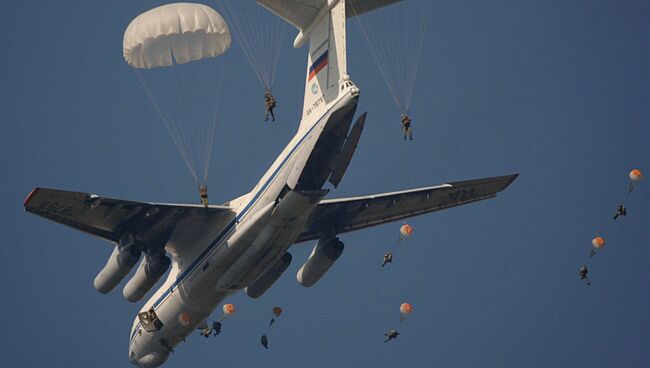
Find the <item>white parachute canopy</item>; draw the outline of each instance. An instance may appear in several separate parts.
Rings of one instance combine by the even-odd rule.
[[[128,64],[139,69],[149,69],[157,67],[167,67],[175,64],[180,64],[220,55],[230,48],[231,42],[231,36],[228,28],[222,16],[211,8],[203,4],[183,3],[175,3],[161,6],[150,10],[138,16],[130,23],[125,32],[123,42],[123,49],[124,57]]]
[[[190,3],[175,3],[161,6],[142,13],[131,22],[124,33],[123,46],[123,56],[127,63],[133,67],[146,92],[196,181],[200,183],[207,183],[209,164],[218,115],[218,93],[221,85],[222,63],[219,57],[231,47],[231,35],[228,27],[222,16],[213,9],[205,5]]]

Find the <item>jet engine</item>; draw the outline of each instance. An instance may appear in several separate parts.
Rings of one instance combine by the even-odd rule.
[[[103,269],[98,274],[95,278],[93,284],[97,291],[104,294],[108,293],[116,287],[130,271],[140,258],[142,252],[136,246],[130,245],[132,246],[116,246]]]
[[[168,269],[172,261],[163,253],[158,253],[156,254],[149,254],[143,259],[134,275],[125,286],[123,290],[123,294],[126,299],[131,302],[137,302],[151,289]]]
[[[297,279],[300,284],[305,287],[311,287],[323,276],[340,256],[344,248],[344,244],[336,237],[332,237],[319,239],[306,263],[298,270]]]
[[[270,288],[290,265],[292,258],[291,253],[285,253],[269,270],[251,284],[245,289],[247,295],[252,298],[258,298],[264,294],[264,292]]]

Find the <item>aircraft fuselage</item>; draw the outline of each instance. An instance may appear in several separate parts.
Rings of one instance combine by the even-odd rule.
[[[181,264],[175,256],[168,278],[141,310],[146,312],[152,308],[163,325],[158,331],[147,332],[136,316],[130,336],[129,358],[131,362],[142,367],[155,367],[164,363],[173,348],[197,330],[198,326],[205,321],[218,305],[230,295],[244,288],[266,272],[274,263],[280,259],[299,236],[311,212],[327,192],[321,189],[327,177],[306,172],[306,170],[322,172],[317,166],[329,165],[323,169],[328,170],[337,155],[323,149],[318,149],[318,155],[313,155],[322,140],[331,139],[328,135],[347,130],[358,101],[358,91],[355,87],[345,89],[321,116],[302,123],[298,132],[251,192],[237,205],[235,217],[202,244],[193,247],[194,257],[183,256],[184,259],[194,259],[190,264]]]

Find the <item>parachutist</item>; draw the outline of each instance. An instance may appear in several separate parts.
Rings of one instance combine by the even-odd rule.
[[[591,285],[589,280],[587,276],[588,272],[586,265],[584,265],[580,267],[579,271],[579,275],[581,280],[586,280],[587,284],[587,285]]]
[[[220,334],[221,332],[222,326],[221,322],[215,321],[212,325],[213,336],[216,336]]]
[[[382,266],[383,268],[387,263],[391,263],[392,261],[392,252],[388,252],[384,254]]]
[[[617,211],[617,212],[613,218],[615,220],[620,216],[626,216],[627,214],[627,210],[623,204],[619,204]]]
[[[199,328],[201,331],[200,335],[205,337],[206,338],[210,337],[212,331],[211,328],[207,327]]]
[[[406,114],[402,114],[402,119],[401,119],[403,130],[404,135],[404,139],[405,141],[408,134],[410,140],[413,140],[412,135],[411,125],[411,121],[410,117]]]
[[[199,185],[199,187],[198,187],[201,203],[202,203],[204,207],[208,208],[209,205],[208,200],[208,192],[207,185]]]
[[[271,115],[272,119],[272,121],[275,121],[273,110],[276,106],[276,100],[275,98],[270,91],[266,91],[265,96],[264,94],[265,102],[265,121],[269,121],[268,120],[269,113]]]
[[[393,339],[396,339],[400,333],[395,330],[391,329],[387,333],[383,334],[388,338],[385,340],[384,341],[385,343]]]
[[[261,342],[262,346],[266,349],[268,349],[268,339],[266,335],[265,334],[261,336]]]

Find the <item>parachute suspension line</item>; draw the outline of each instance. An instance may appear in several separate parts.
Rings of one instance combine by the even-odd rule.
[[[222,3],[227,11],[224,14],[229,21],[229,22],[233,27],[234,31],[233,33],[241,45],[242,50],[245,56],[249,62],[259,80],[262,84],[264,88],[267,88],[261,73],[261,70],[256,66],[257,64],[253,61],[260,56],[254,54],[256,49],[249,43],[253,42],[243,35],[241,30],[246,26],[242,25],[243,21],[241,23],[236,20],[237,16],[231,16],[232,12],[231,7],[228,3],[228,0],[223,0]]]
[[[423,49],[424,40],[428,26],[429,12],[429,7],[423,4],[420,14],[419,28],[415,38],[414,39],[416,43],[416,52],[415,57],[412,62],[414,64],[411,75],[407,78],[406,95],[406,113],[408,114],[413,94],[418,71],[420,66]]]
[[[268,89],[271,90],[274,84],[276,72],[278,67],[284,38],[286,33],[287,26],[285,22],[275,17],[273,17],[272,23],[274,26],[273,34],[276,35],[277,41],[273,44],[268,43],[268,47],[271,48],[270,53],[271,57],[270,59],[268,77],[269,75],[268,85]],[[285,10],[288,9],[288,0],[285,4]]]
[[[213,86],[207,89],[209,93],[205,93],[206,105],[212,106],[211,113],[202,118],[206,119],[206,127],[204,132],[194,131],[203,138],[203,146],[200,150],[203,155],[204,160],[203,165],[203,179],[206,184],[208,180],[209,167],[214,143],[214,138],[218,120],[217,119],[220,107],[219,100],[221,89],[221,82],[224,68],[224,64],[212,59],[207,61],[207,73],[214,77],[206,79],[206,82]],[[196,89],[192,89],[197,93]]]
[[[209,69],[209,63],[204,63],[197,61],[192,66],[183,64],[174,66],[175,72],[171,73],[175,80],[175,85],[178,90],[172,90],[173,95],[170,102],[175,105],[174,111],[184,111],[183,115],[174,120],[179,124],[176,127],[184,146],[191,158],[196,173],[195,178],[196,181],[208,179],[204,176],[203,178],[199,176],[202,167],[207,160],[206,155],[208,144],[205,143],[205,130],[212,123],[208,120],[208,116],[199,116],[199,109],[193,108],[192,103],[196,103],[202,106],[207,106],[206,102],[201,100],[201,96],[196,89],[191,86],[193,79],[189,68],[205,66]]]
[[[413,1],[396,4],[385,9],[377,10],[375,14],[356,16],[357,23],[383,78],[386,83],[399,111],[403,114],[408,114],[423,50],[424,38],[426,34],[430,9],[429,1],[419,1],[414,5],[410,5]],[[353,12],[357,13],[353,2],[352,4]],[[413,17],[419,20],[414,21]]]
[[[173,141],[195,180],[198,181],[198,177],[196,171],[188,153],[181,142],[180,134],[174,129],[173,118],[170,114],[166,113],[155,98],[150,89],[145,82],[143,77],[139,69],[133,69],[143,87],[147,95],[157,111],[163,123],[170,135]]]
[[[186,151],[193,166],[192,170],[196,181],[200,180],[199,179],[198,167],[200,164],[196,157],[196,145],[197,141],[190,136],[191,133],[190,124],[195,120],[191,117],[194,112],[190,109],[183,109],[186,104],[184,100],[191,100],[194,96],[191,89],[186,86],[185,81],[188,79],[185,72],[187,65],[173,65],[174,69],[172,73],[166,73],[173,82],[169,89],[169,95],[165,102],[171,105],[171,111],[178,112],[183,110],[183,116],[177,116],[171,121],[175,123],[173,126],[175,133],[179,136],[183,149]],[[160,70],[161,74],[167,70]],[[187,128],[182,129],[184,123]]]
[[[279,61],[284,37],[287,29],[285,22],[273,16],[259,4],[250,4],[254,7],[247,7],[248,3],[240,0],[220,0],[225,16],[232,26],[234,35],[240,44],[244,54],[264,89],[268,91],[272,90]],[[284,0],[285,8],[289,7],[289,2]]]
[[[216,130],[217,120],[219,109],[219,98],[221,90],[221,85],[217,83],[217,86],[213,96],[214,106],[213,114],[211,122],[208,133],[206,137],[207,151],[206,161],[204,167],[203,177],[204,183],[207,183],[208,179],[209,166],[212,153],[214,138]],[[220,63],[214,72],[219,76],[223,74],[223,67]]]
[[[360,18],[361,16],[358,15],[353,18],[355,18],[363,36],[367,43],[379,69],[398,108],[401,109],[401,103],[396,90],[392,82],[394,80],[385,66],[380,62],[380,58],[378,54],[378,49],[382,49],[382,44],[377,42],[369,36],[368,30],[364,26]],[[358,13],[354,5],[354,2],[350,2],[355,13]]]
[[[176,64],[172,72],[163,69],[151,70],[143,70],[135,69],[137,76],[155,108],[160,116],[163,123],[196,182],[207,183],[209,168],[217,122],[219,108],[218,99],[221,86],[219,82],[223,72],[223,65],[213,59],[196,61],[191,64]],[[159,91],[154,95],[153,90]],[[160,101],[155,97],[159,95]]]
[[[282,42],[285,38],[286,32],[287,27],[285,21],[276,20],[273,24],[276,26],[274,33],[279,35],[278,39],[279,41],[276,47],[278,48],[277,52],[273,53],[273,57],[270,64],[271,68],[269,86],[269,92],[274,84],[276,71],[279,64],[280,57],[281,53]],[[289,1],[285,0],[284,5],[285,3],[284,11],[288,10],[288,2]]]

